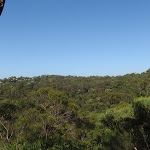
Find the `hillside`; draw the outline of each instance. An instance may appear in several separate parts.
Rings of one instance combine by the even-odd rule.
[[[123,76],[118,76],[114,77],[106,76],[102,77],[98,76],[83,77],[69,76],[45,75],[31,78],[27,77],[11,77],[7,79],[1,79],[0,84],[0,149],[5,150],[13,150],[11,149],[26,150],[30,149],[33,150],[46,150],[50,149],[55,150],[61,149],[62,150],[107,150],[131,150],[135,149],[142,150],[146,150],[150,149],[150,73],[150,69],[145,72],[140,74],[127,74]]]

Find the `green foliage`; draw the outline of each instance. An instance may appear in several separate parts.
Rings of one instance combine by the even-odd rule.
[[[45,76],[47,75],[32,78],[18,77],[20,78],[12,77],[6,79],[0,80],[0,150],[10,150],[14,149],[19,150],[59,150],[121,150],[132,150],[136,148],[142,150],[150,149],[150,97],[150,72],[148,71],[141,74],[128,74],[124,76],[111,77],[107,76],[103,77],[94,76],[88,77],[64,76]]]

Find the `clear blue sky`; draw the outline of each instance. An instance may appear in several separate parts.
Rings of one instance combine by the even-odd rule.
[[[6,0],[5,10],[0,18],[0,78],[15,76],[36,76],[46,74],[87,76],[94,75],[98,75],[102,76],[107,75],[123,75],[127,73],[133,73],[135,72],[140,73],[146,71],[150,66],[150,0],[42,0],[44,1],[36,0],[30,0],[29,2],[25,0]]]

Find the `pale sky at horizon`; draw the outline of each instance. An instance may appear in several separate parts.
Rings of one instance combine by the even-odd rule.
[[[150,68],[150,0],[71,0],[46,0],[41,5],[41,1],[33,0],[28,4],[27,1],[19,1],[21,0],[11,1],[7,0],[2,16],[0,18],[0,79],[3,78],[13,76],[29,76],[29,77],[47,74],[50,75],[65,75],[88,76],[97,75],[101,76],[110,75],[110,76],[123,75],[129,73],[140,73],[145,71]]]

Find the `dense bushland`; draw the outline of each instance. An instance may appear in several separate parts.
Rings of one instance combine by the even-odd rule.
[[[31,78],[25,77],[18,77],[20,78],[13,77],[2,79],[0,81],[0,149],[5,150],[10,150],[14,149],[19,150],[46,150],[50,149],[55,150],[111,150],[131,150],[135,149],[142,150],[150,150],[150,74],[150,70],[148,70],[141,74],[129,74],[122,76],[111,77],[109,76],[102,77],[96,76],[86,77],[45,75]]]

